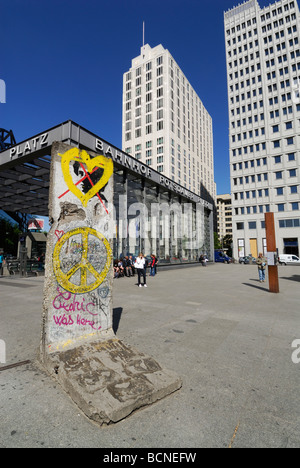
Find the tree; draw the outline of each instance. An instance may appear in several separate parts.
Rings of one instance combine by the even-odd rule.
[[[214,233],[214,249],[217,250],[222,248],[222,247],[219,240],[218,235],[215,231]]]
[[[8,220],[0,219],[0,247],[4,252],[6,254],[11,254],[15,257],[17,254],[18,244],[20,231],[18,225],[11,224]]]

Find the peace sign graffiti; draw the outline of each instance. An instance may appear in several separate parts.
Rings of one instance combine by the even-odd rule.
[[[109,242],[102,234],[91,228],[84,227],[72,230],[62,236],[55,247],[53,257],[53,266],[55,275],[58,282],[64,289],[75,294],[82,294],[87,293],[96,289],[103,283],[111,266],[112,258],[112,251]]]

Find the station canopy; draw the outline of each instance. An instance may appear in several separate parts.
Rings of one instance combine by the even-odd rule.
[[[19,212],[44,216],[48,216],[48,204],[50,179],[51,149],[54,142],[62,142],[66,144],[109,156],[114,160],[115,166],[125,168],[130,172],[143,177],[155,185],[162,185],[167,189],[191,201],[200,202],[209,210],[213,209],[212,204],[196,195],[150,168],[79,125],[69,120],[44,132],[30,138],[0,152],[0,209],[10,212]]]

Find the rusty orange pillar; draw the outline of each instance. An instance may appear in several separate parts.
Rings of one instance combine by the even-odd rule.
[[[266,213],[265,216],[266,240],[267,240],[268,263],[269,283],[269,291],[275,293],[279,293],[279,287],[278,268],[275,260],[275,256],[277,252],[276,243],[275,228],[274,217],[274,213]]]

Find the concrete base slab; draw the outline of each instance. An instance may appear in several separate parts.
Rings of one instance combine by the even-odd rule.
[[[51,355],[51,364],[48,360],[48,369],[87,417],[101,425],[118,422],[126,417],[136,410],[151,404],[167,396],[181,388],[183,382],[174,372],[164,369],[152,358],[141,353],[137,350],[117,339],[111,339],[106,341],[86,344],[79,347]]]

